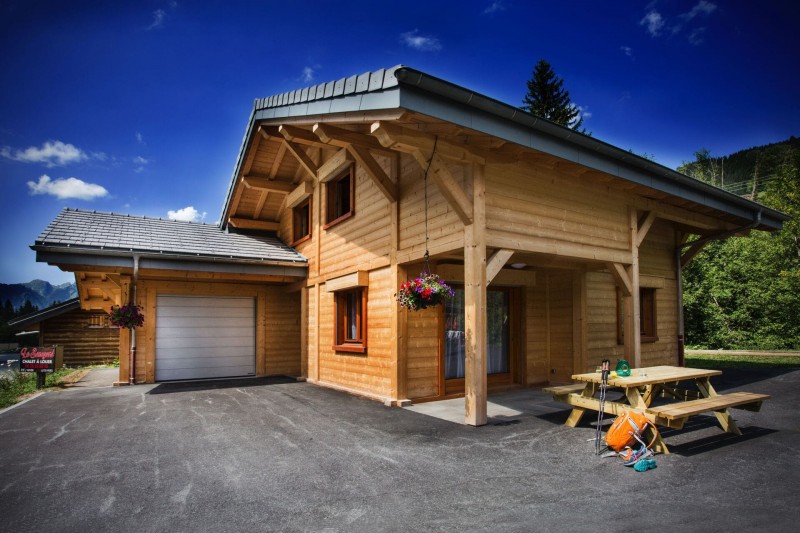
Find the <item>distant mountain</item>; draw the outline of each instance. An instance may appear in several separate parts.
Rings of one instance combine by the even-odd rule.
[[[7,300],[12,302],[12,306],[16,309],[22,307],[27,300],[40,309],[44,309],[56,302],[62,302],[77,297],[77,288],[75,283],[66,283],[55,286],[46,281],[36,279],[28,283],[18,284],[4,284],[0,283],[0,305],[4,305]]]
[[[721,188],[738,195],[752,199],[754,194],[764,191],[775,178],[782,165],[793,164],[800,153],[800,138],[792,136],[785,141],[746,149],[726,156],[714,157],[706,150],[697,151],[695,161],[685,162],[679,167],[678,171]]]

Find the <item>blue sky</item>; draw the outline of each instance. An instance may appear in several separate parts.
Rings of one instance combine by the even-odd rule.
[[[598,139],[654,158],[672,169],[704,147],[719,156],[800,134],[800,107],[797,102],[800,7],[795,2],[706,0],[635,2],[485,0],[477,1],[281,1],[227,2],[176,0],[46,2],[5,0],[0,7],[0,190],[4,210],[0,262],[0,283],[16,283],[38,278],[61,284],[75,276],[36,262],[30,244],[63,207],[217,222],[254,99],[402,63],[513,105],[519,105],[536,61],[547,58],[584,114],[584,126]]]

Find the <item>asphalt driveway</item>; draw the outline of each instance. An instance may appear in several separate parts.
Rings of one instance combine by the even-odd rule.
[[[0,414],[0,529],[9,531],[632,531],[656,528],[689,531],[794,531],[800,516],[800,455],[797,450],[800,395],[800,370],[779,372],[726,373],[726,382],[714,381],[718,389],[738,389],[773,394],[760,413],[733,411],[745,435],[732,438],[722,432],[711,417],[699,417],[683,431],[664,433],[673,455],[657,457],[657,469],[639,473],[615,460],[594,457],[594,421],[586,420],[578,429],[562,426],[568,412],[539,390],[528,390],[533,412],[492,420],[489,426],[473,428],[307,384],[283,379],[125,387],[84,387],[48,393]]]

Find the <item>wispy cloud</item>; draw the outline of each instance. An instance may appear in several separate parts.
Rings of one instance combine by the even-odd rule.
[[[137,131],[136,133],[135,131],[135,136],[137,143],[141,145],[146,146],[146,141],[145,143],[144,137],[142,133]]]
[[[656,2],[651,2],[647,7],[647,12],[639,24],[646,26],[647,32],[653,37],[657,37],[662,34],[662,30],[667,29],[670,35],[674,36],[682,33],[687,26],[695,26],[687,29],[686,39],[693,45],[698,45],[702,43],[705,30],[705,26],[698,26],[697,22],[701,19],[707,18],[717,9],[717,5],[707,0],[699,0],[689,11],[679,14],[671,19],[675,22],[668,22],[668,19],[656,10],[654,6]]]
[[[665,23],[661,14],[654,9],[652,9],[640,20],[640,25],[645,25],[649,34],[654,37],[658,36]]]
[[[43,144],[41,148],[32,146],[25,149],[12,151],[11,147],[3,147],[0,151],[0,156],[17,161],[32,163],[39,163],[43,164],[49,168],[75,163],[88,159],[89,157],[85,152],[71,144],[65,143],[61,141],[48,141]]]
[[[505,11],[507,7],[506,3],[502,0],[493,0],[483,11],[484,14],[490,14],[498,12]]]
[[[191,222],[198,222],[204,220],[207,214],[206,212],[200,213],[192,206],[188,206],[181,209],[168,211],[168,219]]]
[[[631,47],[625,46],[620,46],[620,50],[628,57],[633,58],[633,50]]]
[[[302,83],[310,83],[315,79],[316,71],[320,66],[305,66],[302,71],[301,77]]]
[[[48,175],[42,175],[37,182],[32,181],[28,181],[27,184],[32,195],[50,195],[60,199],[72,199],[91,200],[103,197],[108,196],[108,191],[100,185],[88,183],[74,177],[66,178],[60,178],[53,180]]]
[[[165,10],[161,9],[157,9],[152,13],[153,19],[150,25],[145,28],[149,31],[163,28],[165,23],[167,19],[167,14]]]
[[[135,165],[134,172],[139,173],[143,172],[146,165],[152,161],[141,156],[137,156],[132,159],[132,161]]]
[[[436,37],[419,35],[417,28],[415,30],[401,34],[401,40],[406,46],[419,51],[438,51],[442,49],[442,46],[440,42]]]
[[[686,21],[690,21],[699,15],[703,15],[707,16],[716,10],[717,6],[714,4],[705,0],[700,0],[691,10],[687,12],[680,15],[679,16]]]
[[[583,119],[584,120],[588,119],[592,117],[592,113],[588,110],[588,106],[584,106],[577,105],[573,106],[578,110],[579,114],[579,117]]]

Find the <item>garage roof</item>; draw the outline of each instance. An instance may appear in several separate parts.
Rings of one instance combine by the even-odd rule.
[[[129,257],[133,254],[174,259],[189,259],[233,263],[289,264],[305,267],[307,263],[306,258],[274,236],[261,234],[255,235],[228,232],[217,225],[65,208],[38,237],[31,248],[38,252],[57,252],[85,255],[120,255]]]

